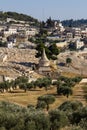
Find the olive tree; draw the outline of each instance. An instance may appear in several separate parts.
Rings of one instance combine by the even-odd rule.
[[[72,60],[71,58],[66,58],[66,65],[70,66],[69,65],[71,64]]]
[[[50,119],[51,125],[51,130],[59,130],[59,129],[64,127],[68,125],[69,123],[69,122],[68,118],[64,112],[57,109],[55,110],[53,110],[49,112]]]
[[[47,110],[49,110],[49,104],[51,104],[55,101],[55,97],[52,95],[44,95],[39,97],[38,96],[38,101],[44,101],[45,102],[47,106]]]
[[[73,92],[71,88],[67,86],[63,86],[61,85],[62,86],[57,87],[57,94],[59,95],[63,95],[67,97],[68,98],[70,94],[71,96]]]

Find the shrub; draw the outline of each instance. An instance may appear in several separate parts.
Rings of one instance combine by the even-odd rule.
[[[69,111],[67,112],[71,111],[75,111],[83,107],[83,104],[79,101],[67,101],[65,102],[58,107],[58,109],[64,111]]]
[[[64,112],[57,109],[55,110],[53,110],[49,112],[50,119],[51,123],[51,126],[52,130],[59,130],[59,129],[64,127],[69,124],[69,121],[65,113]]]
[[[46,108],[46,102],[44,101],[38,101],[36,108],[37,108],[41,109],[39,108],[43,109]]]

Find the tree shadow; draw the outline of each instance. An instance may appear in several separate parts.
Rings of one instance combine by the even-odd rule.
[[[37,89],[39,90],[35,89],[31,89],[27,91],[43,91],[39,89]]]
[[[13,94],[18,93],[25,93],[25,91],[11,91],[8,93],[15,93]]]
[[[15,64],[16,64],[28,67],[32,67],[36,65],[35,63],[29,62],[17,62],[13,61],[10,63]]]
[[[65,66],[65,63],[63,62],[61,62],[57,65],[61,66]]]

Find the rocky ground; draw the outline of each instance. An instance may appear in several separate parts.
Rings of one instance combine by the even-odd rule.
[[[63,52],[65,53],[61,53],[58,55],[57,66],[58,64],[58,69],[62,72],[68,72],[77,74],[87,76],[87,59],[83,57],[87,55],[86,53],[74,52]],[[66,58],[71,58],[72,62],[70,63],[72,64],[66,65]]]
[[[12,49],[6,48],[0,48],[0,53],[6,54],[7,55],[7,59],[3,62],[0,61],[0,75],[4,75],[10,77],[15,77],[19,76],[23,74],[25,74],[29,76],[31,72],[32,77],[38,77],[39,75],[33,71],[31,71],[34,64],[38,64],[38,59],[35,57],[36,51],[35,49],[24,49],[10,48]],[[87,59],[85,58],[84,57],[84,52],[83,54],[78,52],[63,52],[65,53],[61,53],[58,55],[57,66],[59,71],[61,72],[65,72],[69,73],[68,72],[77,74],[87,76]],[[72,59],[72,60],[71,64],[67,66],[66,63],[66,58],[68,58],[68,57]],[[86,52],[85,55],[86,57]]]
[[[0,52],[7,55],[7,59],[3,62],[0,62],[0,74],[8,76],[13,77],[21,75],[21,74],[26,72],[28,74],[32,67],[31,66],[36,63],[36,64],[38,63],[38,59],[36,58],[35,57],[36,52],[35,49],[24,49],[10,48],[12,49],[4,48],[0,48]]]

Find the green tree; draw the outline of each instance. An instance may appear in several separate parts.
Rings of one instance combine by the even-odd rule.
[[[13,87],[18,85],[19,86],[20,85],[22,89],[22,86],[20,84],[26,84],[28,81],[28,77],[24,76],[20,76],[18,77],[17,77],[13,83]]]
[[[42,43],[41,43],[37,45],[36,49],[38,52],[36,54],[37,59],[38,57],[42,56],[43,48],[45,48],[45,45]]]
[[[29,90],[33,88],[34,86],[33,82],[29,83],[26,83],[27,89]]]
[[[8,90],[11,86],[9,82],[10,81],[5,81],[0,83],[0,88],[2,91],[3,93],[6,89],[7,92]]]
[[[44,78],[39,78],[33,83],[40,88],[44,87],[46,91],[47,89],[48,91],[48,89],[52,83],[52,82],[51,78],[46,78],[48,77]]]
[[[73,92],[71,88],[67,86],[59,86],[61,87],[57,87],[57,94],[59,95],[63,95],[67,97],[68,98],[70,94],[71,96]]]
[[[26,92],[27,91],[27,87],[26,83],[20,83],[19,86],[19,88],[24,90]]]
[[[25,117],[25,126],[27,126],[27,128],[29,128],[29,130],[30,130],[30,127],[32,128],[32,130],[50,130],[50,121],[48,115],[42,112],[41,110],[31,111],[29,113],[27,113],[26,117]],[[29,127],[29,124],[31,124],[31,126]],[[34,128],[33,127],[32,124],[34,124]],[[27,125],[28,125],[28,126]]]
[[[50,28],[50,27],[54,27],[54,21],[50,18],[52,17],[49,17],[46,22],[47,23],[47,27]]]
[[[47,107],[47,112],[49,109],[49,104],[51,104],[55,101],[55,97],[52,95],[44,95],[39,97],[38,96],[38,101],[44,101],[46,103]]]
[[[81,102],[76,100],[77,101],[66,101],[59,106],[58,109],[62,111],[67,111],[69,114],[69,110],[71,112],[74,112],[78,110],[83,107],[83,104]]]
[[[50,50],[52,55],[55,54],[53,55],[58,55],[59,54],[59,50],[55,43],[49,46],[49,50]]]
[[[45,48],[46,54],[48,58],[49,59],[53,59],[54,60],[58,58],[56,57],[59,53],[59,49],[57,48],[56,44],[53,44],[48,47],[44,45],[46,44],[40,43],[38,44],[37,45],[36,49],[37,51],[36,56],[37,58],[41,56],[42,56],[43,48]]]
[[[6,130],[6,128],[4,127],[0,127],[0,130]]]
[[[31,121],[27,122],[26,127],[25,125],[25,130],[36,130],[36,126],[34,121]]]
[[[23,117],[23,119],[19,119],[17,120],[17,124],[13,127],[9,130],[24,130],[25,128],[24,122],[25,124],[24,119]],[[15,119],[16,121],[16,118]]]
[[[69,65],[71,64],[72,60],[71,58],[66,58],[66,65],[70,66]]]
[[[56,109],[57,110],[53,110],[49,112],[50,119],[51,125],[51,129],[54,130],[60,130],[60,128],[62,128],[68,125],[69,123],[69,122],[68,118],[64,112]]]
[[[0,47],[6,47],[7,46],[7,42],[1,42],[0,40]]]
[[[42,109],[46,108],[46,102],[44,101],[38,101],[37,104],[36,108],[39,109],[37,108]]]
[[[87,122],[86,124],[84,123],[83,122],[83,121],[87,121],[87,106],[85,107],[83,107],[79,109],[76,110],[78,111],[73,111],[70,115],[70,122],[73,124],[78,124],[76,125],[80,124],[80,121],[82,123],[84,127],[87,126]]]
[[[82,118],[79,124],[79,126],[85,130],[87,130],[87,118],[84,118],[83,120]]]
[[[10,83],[10,84],[14,91],[15,88],[16,89],[17,84],[16,81],[17,80],[12,80]]]

